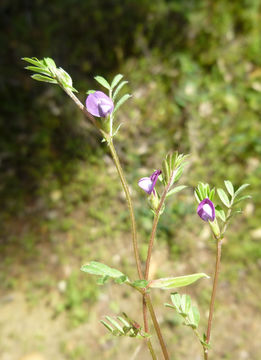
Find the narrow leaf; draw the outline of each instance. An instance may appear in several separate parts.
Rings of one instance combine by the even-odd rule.
[[[170,197],[169,196],[179,192],[183,190],[183,189],[187,187],[188,186],[182,185],[175,187],[167,193],[166,197]]]
[[[97,91],[95,90],[89,90],[85,93],[87,94],[90,95],[88,94],[94,93]]]
[[[235,201],[234,201],[233,205],[234,203],[234,205],[242,201],[247,199],[251,199],[252,197],[250,195],[246,195],[241,197]]]
[[[201,200],[200,199],[200,195],[198,189],[195,189],[194,194],[196,199],[199,204]]]
[[[117,87],[114,92],[113,96],[112,97],[113,100],[115,100],[117,96],[120,91],[128,82],[129,81],[122,81]]]
[[[116,112],[128,99],[132,96],[129,94],[125,94],[116,104],[115,109],[114,107],[114,112],[112,113],[116,113]]]
[[[99,321],[111,332],[113,332],[114,329],[108,324],[106,322],[102,320]]]
[[[203,277],[209,278],[208,277],[205,273],[197,273],[195,274],[177,277],[169,278],[163,278],[151,281],[150,285],[149,283],[149,288],[153,288],[170,289],[179,287],[183,287],[191,284]]]
[[[234,198],[238,196],[241,192],[249,186],[249,184],[244,184],[238,188],[234,195]]]
[[[216,206],[215,207],[216,216],[219,217],[224,223],[226,220],[226,216],[224,211],[221,206],[218,205]]]
[[[45,69],[39,67],[33,66],[29,66],[25,67],[25,69],[40,73],[41,74],[48,75],[46,76],[51,76],[51,73]]]
[[[233,196],[234,194],[234,189],[233,185],[229,180],[225,180],[224,182],[227,190],[230,195]]]
[[[43,63],[39,60],[36,58],[31,58],[25,57],[21,59],[32,64],[38,67],[42,67],[43,68],[45,67]]]
[[[215,193],[215,188],[214,188],[210,191],[209,196],[209,200],[213,201]]]
[[[126,275],[123,274],[123,273],[116,269],[110,267],[104,264],[98,262],[92,261],[91,262],[81,267],[81,271],[91,274],[95,275],[104,276],[108,276],[114,278],[118,278]]]
[[[173,304],[176,308],[178,311],[181,305],[181,297],[178,293],[174,293],[172,294],[171,295],[171,299],[173,303]]]
[[[101,76],[95,76],[94,79],[100,84],[107,89],[110,90],[110,86],[106,79]]]
[[[57,81],[49,77],[43,75],[35,74],[31,76],[34,80],[45,82],[56,84],[57,84]]]
[[[220,199],[224,204],[225,205],[228,207],[230,207],[230,202],[227,195],[223,189],[219,188],[218,187],[217,191]]]
[[[115,326],[115,328],[123,334],[124,334],[124,332],[122,328],[115,319],[111,318],[110,316],[106,316],[106,319],[111,322],[111,324]]]
[[[114,78],[111,84],[111,90],[113,90],[116,85],[120,82],[123,77],[123,75],[121,74],[117,74]]]

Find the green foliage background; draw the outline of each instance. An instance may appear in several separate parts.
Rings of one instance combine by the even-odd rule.
[[[238,281],[239,272],[243,269],[247,278],[254,278],[253,287],[260,279],[259,273],[261,254],[260,240],[261,130],[260,114],[261,106],[261,20],[259,0],[219,0],[215,1],[199,0],[186,1],[172,0],[96,0],[12,1],[2,0],[0,6],[0,37],[1,47],[0,68],[1,116],[0,120],[1,216],[3,235],[1,241],[3,271],[2,292],[16,287],[20,265],[30,281],[33,276],[26,266],[39,268],[33,263],[36,258],[42,263],[41,246],[47,253],[55,253],[59,260],[57,265],[71,262],[72,252],[77,261],[74,267],[95,253],[96,260],[112,256],[101,248],[103,244],[122,237],[129,230],[128,215],[106,147],[93,129],[82,127],[82,116],[58,87],[34,82],[23,69],[22,56],[51,57],[71,75],[83,101],[87,90],[94,87],[93,76],[99,74],[111,80],[116,73],[122,72],[129,81],[129,91],[135,96],[121,110],[120,119],[123,123],[116,144],[133,191],[143,252],[150,227],[151,215],[145,204],[145,198],[137,188],[137,180],[159,166],[169,148],[191,154],[191,162],[184,181],[193,188],[201,180],[219,188],[225,179],[231,180],[236,187],[243,183],[251,184],[250,192],[253,197],[241,219],[234,220],[224,255],[224,275],[231,284]],[[160,242],[168,247],[170,259],[183,262],[189,256],[195,256],[195,243],[203,226],[195,216],[195,206],[191,190],[186,191],[170,204],[160,224],[159,235]],[[57,313],[68,311],[75,325],[85,320],[84,301],[94,302],[98,295],[97,290],[88,283],[88,288],[82,290],[81,275],[73,273],[69,278],[65,301],[61,299],[56,308]],[[53,277],[50,273],[40,287],[52,289]],[[128,268],[127,259],[121,259],[121,265]],[[198,295],[204,300],[204,294],[198,291]]]

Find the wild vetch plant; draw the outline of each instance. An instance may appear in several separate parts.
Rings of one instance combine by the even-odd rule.
[[[154,349],[150,327],[154,327],[165,360],[171,359],[153,306],[151,289],[160,289],[171,290],[187,286],[202,278],[209,278],[205,273],[198,273],[181,276],[155,279],[150,277],[150,264],[158,223],[164,212],[167,198],[183,190],[186,185],[176,185],[182,174],[189,156],[170,151],[163,161],[160,169],[152,171],[150,176],[141,178],[138,182],[138,186],[147,193],[148,203],[154,215],[147,251],[146,263],[142,264],[139,253],[139,247],[133,205],[128,185],[114,145],[114,139],[120,127],[114,124],[118,109],[132,96],[127,94],[121,97],[120,92],[127,83],[121,74],[116,75],[110,84],[107,80],[100,76],[96,76],[95,80],[103,87],[105,92],[98,90],[89,90],[85,105],[74,95],[77,91],[74,87],[70,76],[63,68],[58,68],[51,58],[40,60],[36,58],[22,58],[31,65],[25,68],[34,72],[33,79],[58,85],[64,90],[83,113],[84,117],[101,133],[104,142],[106,142],[113,158],[126,198],[131,222],[132,243],[137,272],[137,279],[131,279],[128,275],[101,262],[91,261],[81,267],[82,271],[98,277],[97,284],[102,285],[111,280],[120,285],[127,286],[132,290],[137,292],[141,299],[143,318],[143,327],[135,319],[131,319],[126,313],[113,317],[107,316],[101,322],[113,336],[125,336],[142,339],[146,344],[153,360],[159,358]],[[216,204],[215,193],[215,188],[210,188],[209,184],[199,183],[195,190],[195,197],[198,204],[197,211],[198,217],[209,225],[216,248],[214,273],[212,281],[212,294],[210,300],[207,328],[203,335],[199,330],[200,314],[198,308],[192,304],[190,296],[173,291],[170,296],[171,304],[165,304],[165,306],[177,312],[183,320],[183,324],[191,328],[202,347],[204,360],[208,360],[211,347],[210,342],[216,293],[220,268],[222,244],[228,225],[233,216],[239,213],[238,204],[250,196],[241,194],[249,184],[245,184],[235,190],[231,181],[224,181],[225,189],[217,189],[220,205]]]

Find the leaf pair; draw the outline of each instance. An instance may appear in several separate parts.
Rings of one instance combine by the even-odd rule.
[[[176,277],[161,278],[155,280],[149,281],[142,279],[140,280],[130,281],[127,276],[118,270],[110,267],[106,265],[95,261],[91,261],[91,262],[81,267],[82,271],[90,274],[100,276],[97,284],[102,285],[108,281],[111,277],[115,282],[119,284],[127,283],[133,287],[140,288],[149,288],[170,289],[187,286],[204,277],[209,277],[204,273],[199,273],[188,275]]]

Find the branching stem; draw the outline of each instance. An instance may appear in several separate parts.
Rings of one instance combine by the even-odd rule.
[[[132,230],[132,240],[135,259],[138,275],[141,280],[143,276],[141,267],[141,263],[138,251],[136,225],[134,211],[130,194],[129,188],[122,169],[119,159],[113,144],[112,137],[104,132],[99,124],[93,116],[89,113],[85,107],[80,101],[74,94],[73,92],[65,88],[60,84],[63,89],[67,94],[74,102],[77,106],[83,113],[88,120],[92,122],[95,127],[100,131],[106,140],[110,149],[118,174],[120,178],[123,189],[125,193],[126,198],[130,214]],[[164,356],[165,360],[169,360],[165,344],[163,340],[159,325],[154,311],[153,306],[148,295],[144,302],[143,308],[146,315],[146,304],[148,304],[149,309],[152,319]],[[157,360],[155,353],[150,340],[148,338],[146,341],[149,350],[153,359],[153,360]],[[146,333],[148,330],[148,322],[147,317],[148,316],[144,315],[144,326]]]

